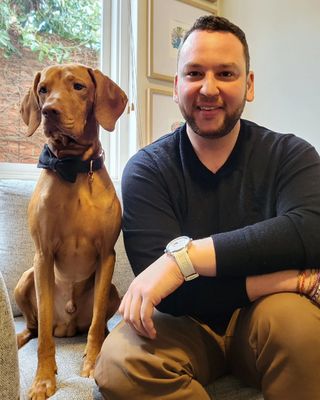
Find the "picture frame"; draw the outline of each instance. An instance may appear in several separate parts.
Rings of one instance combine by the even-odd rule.
[[[175,74],[178,49],[185,32],[189,29],[197,18],[203,15],[208,15],[217,14],[216,3],[207,2],[208,4],[201,3],[195,0],[148,0],[148,66],[147,71],[149,79],[150,78],[172,82]]]
[[[183,124],[184,120],[178,106],[173,99],[173,91],[168,89],[148,88],[147,91],[147,127],[146,144],[149,144],[162,136],[174,130],[179,126]]]

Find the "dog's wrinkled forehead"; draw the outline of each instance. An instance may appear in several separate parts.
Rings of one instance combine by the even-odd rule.
[[[38,86],[39,87],[47,85],[51,85],[64,83],[68,85],[77,84],[86,86],[88,89],[91,85],[93,88],[93,82],[87,68],[83,66],[75,65],[62,65],[60,66],[52,66],[47,68],[42,71]]]

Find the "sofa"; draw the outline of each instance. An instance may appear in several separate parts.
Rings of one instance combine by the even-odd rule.
[[[32,264],[34,248],[27,226],[27,207],[30,197],[35,185],[35,181],[10,179],[0,179],[0,399],[6,400],[27,399],[27,393],[34,377],[37,364],[37,339],[33,339],[18,352],[15,339],[15,332],[20,332],[24,327],[24,320],[14,300],[13,294],[14,288],[23,271],[29,268]],[[102,398],[93,379],[83,378],[79,375],[82,363],[82,357],[86,341],[86,334],[70,338],[56,338],[56,356],[58,369],[57,382],[57,391],[51,398],[55,400],[101,400]],[[207,389],[211,397],[216,400],[263,400],[261,393],[251,388],[246,387],[238,380],[231,376],[224,376],[211,385]],[[113,282],[118,288],[120,295],[124,294],[133,277],[123,245],[122,235],[120,235],[116,245],[117,258]],[[117,313],[108,323],[109,331],[120,321],[120,317]]]

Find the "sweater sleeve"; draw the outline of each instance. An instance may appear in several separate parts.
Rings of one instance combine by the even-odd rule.
[[[125,168],[122,179],[123,219],[123,230],[125,246],[130,264],[136,276],[163,254],[164,249],[167,243],[174,238],[187,233],[182,231],[179,221],[179,204],[171,198],[170,191],[166,185],[168,178],[171,183],[175,178],[166,174],[171,172],[159,171],[155,162],[147,152],[141,150],[128,162]],[[222,313],[231,312],[236,308],[249,303],[246,291],[244,278],[240,277],[224,279],[201,277],[193,281],[184,283],[181,287],[161,302],[157,307],[160,311],[169,313],[173,315],[190,315],[205,321],[209,315],[216,312]],[[226,291],[234,295],[225,297]]]
[[[175,214],[175,210],[168,194],[165,180],[148,153],[141,150],[127,163],[122,178],[123,220],[123,230],[125,246],[134,274],[137,275],[158,258],[162,255],[167,242],[181,234],[180,226]]]
[[[217,266],[217,276],[247,276],[294,268],[320,267],[320,165],[319,156],[313,147],[306,142],[291,135],[286,135],[283,140],[283,144],[276,173],[275,192],[274,198],[276,215],[263,221],[231,231],[219,233],[212,235],[216,252]]]

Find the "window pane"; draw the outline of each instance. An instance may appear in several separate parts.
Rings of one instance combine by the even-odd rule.
[[[74,62],[84,64],[97,69],[100,65],[101,0],[0,0],[0,116],[0,162],[21,163],[36,163],[44,143],[45,139],[40,128],[29,138],[25,136],[26,128],[19,114],[20,105],[23,98],[32,84],[35,73],[52,64]]]

